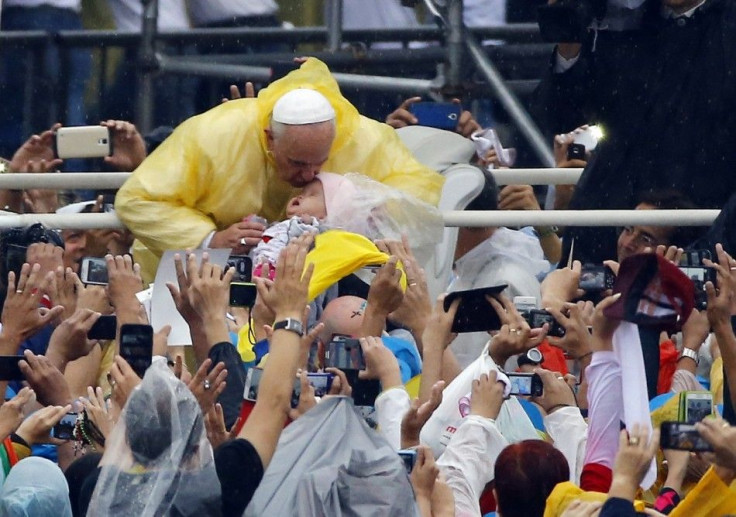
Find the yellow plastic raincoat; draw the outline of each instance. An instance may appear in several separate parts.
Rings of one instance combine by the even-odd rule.
[[[436,206],[443,181],[441,175],[417,162],[390,126],[362,116],[343,96],[325,64],[311,57],[298,69],[259,92],[258,98],[230,101],[183,122],[137,169],[119,191],[115,203],[116,213],[138,240],[134,246],[134,255],[142,267],[144,279],[151,282],[160,256],[165,249],[197,248],[210,232],[224,229],[250,214],[257,214],[273,221],[283,219],[286,202],[297,190],[277,177],[274,163],[268,154],[264,129],[268,127],[273,106],[284,93],[298,87],[308,87],[319,91],[328,98],[336,112],[337,133],[323,170],[336,173],[358,172],[409,193]]]

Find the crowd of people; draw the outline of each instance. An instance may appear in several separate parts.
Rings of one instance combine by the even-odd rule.
[[[417,125],[410,97],[381,122],[364,116],[343,96],[327,66],[316,58],[298,58],[296,69],[257,92],[248,83],[243,98],[235,86],[230,99],[169,129],[142,136],[130,121],[106,120],[112,141],[107,167],[133,173],[112,199],[107,191],[86,202],[47,189],[0,190],[0,206],[17,213],[115,212],[125,229],[59,230],[38,225],[0,232],[0,387],[7,395],[0,409],[0,516],[81,515],[379,515],[548,517],[655,515],[712,516],[736,515],[736,251],[732,246],[732,201],[711,228],[634,225],[607,232],[542,227],[460,227],[455,241],[441,244],[456,251],[441,295],[434,297],[425,272],[433,248],[442,238],[443,171],[426,165],[402,143],[402,127]],[[585,167],[580,184],[558,187],[551,202],[555,209],[610,207],[652,210],[723,206],[734,191],[728,184],[728,144],[683,161],[666,138],[691,132],[699,117],[714,116],[705,99],[678,107],[681,120],[666,119],[685,82],[661,83],[684,66],[670,52],[721,22],[726,42],[732,8],[727,2],[662,0],[666,20],[646,10],[640,31],[663,31],[664,40],[598,28],[588,42],[558,45],[537,99],[557,133],[553,143],[557,167]],[[468,111],[461,109],[455,133],[433,129],[432,151],[478,167],[484,182],[465,210],[542,210],[531,185],[496,186],[492,169],[513,166],[513,154]],[[62,164],[53,149],[58,124],[26,141],[5,164],[8,172],[50,174]],[[147,290],[173,249],[175,279],[165,285],[190,339],[172,338],[173,319],[153,329],[158,299]],[[643,87],[630,77],[617,84],[638,99],[636,107],[607,89],[606,78],[631,61],[642,67],[660,53],[668,59]],[[605,137],[596,148],[576,155],[568,151],[596,121],[605,126]],[[87,279],[88,258],[103,259],[108,278],[100,282]],[[701,157],[711,179],[684,173]],[[244,304],[233,296],[233,287],[249,288],[254,297]],[[218,261],[223,248],[245,271]],[[724,86],[716,95],[727,106],[733,89]],[[97,334],[114,315],[110,335]],[[731,51],[721,51],[713,60],[728,60]],[[562,109],[575,97],[578,111]],[[602,169],[612,176],[596,183]]]

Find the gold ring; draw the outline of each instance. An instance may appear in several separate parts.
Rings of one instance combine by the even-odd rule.
[[[628,442],[630,446],[635,446],[639,445],[640,441],[640,438],[638,437],[631,437]]]

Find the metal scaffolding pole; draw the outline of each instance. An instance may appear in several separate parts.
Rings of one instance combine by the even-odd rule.
[[[327,50],[334,52],[340,49],[343,37],[342,24],[343,4],[342,0],[327,0],[325,19],[328,30],[327,41]]]
[[[555,163],[550,144],[544,137],[537,126],[515,96],[508,88],[497,69],[489,59],[473,34],[466,31],[465,36],[465,42],[471,57],[488,82],[494,94],[499,100],[531,145],[535,153],[544,165],[548,167],[554,167]]]
[[[153,130],[154,74],[158,66],[156,52],[157,25],[158,11],[158,0],[142,0],[143,4],[142,31],[142,37],[138,55],[139,65],[137,91],[136,114],[136,124],[143,135]]]

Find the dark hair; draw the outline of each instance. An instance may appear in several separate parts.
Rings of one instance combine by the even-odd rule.
[[[484,186],[480,193],[468,204],[465,210],[478,210],[493,211],[498,209],[498,188],[494,178],[491,172],[484,168],[480,168],[484,176],[485,180]]]
[[[646,204],[654,207],[658,209],[669,210],[682,210],[695,209],[700,208],[679,190],[669,189],[664,189],[647,191],[640,194],[637,205]],[[701,226],[674,226],[669,239],[669,245],[673,245],[679,247],[685,247],[698,238],[707,230],[707,227]]]
[[[563,454],[547,442],[540,440],[527,440],[507,446],[500,454],[495,462],[495,485],[498,508],[503,517],[543,517],[547,498],[557,484],[569,480],[570,476],[569,466]]]

